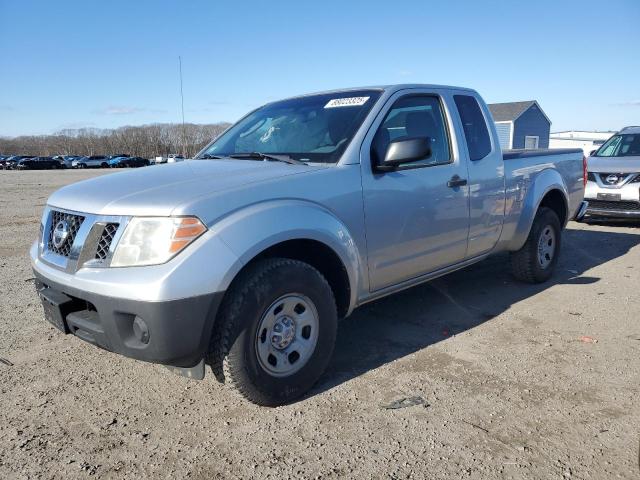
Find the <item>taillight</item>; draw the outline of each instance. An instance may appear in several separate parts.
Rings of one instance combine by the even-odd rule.
[[[587,165],[587,159],[585,155],[583,155],[583,183],[586,188],[588,178]]]

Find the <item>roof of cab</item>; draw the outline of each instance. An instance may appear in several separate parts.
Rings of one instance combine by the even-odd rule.
[[[617,133],[634,134],[640,134],[640,126],[626,126]]]
[[[393,84],[391,85],[382,85],[372,86],[354,87],[335,89],[324,91],[313,92],[289,97],[287,99],[297,98],[315,95],[338,93],[342,93],[351,91],[374,90],[379,90],[392,93],[400,90],[409,89],[442,89],[455,90],[476,93],[473,89],[462,87],[431,84]]]

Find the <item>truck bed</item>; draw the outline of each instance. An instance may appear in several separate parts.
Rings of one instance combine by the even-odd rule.
[[[505,219],[501,239],[503,243],[502,247],[511,250],[520,248],[528,233],[528,228],[538,206],[536,200],[543,198],[546,192],[542,191],[534,191],[541,185],[555,185],[565,192],[568,203],[566,218],[560,220],[564,223],[572,218],[578,209],[583,198],[583,151],[579,149],[538,149],[534,150],[509,150],[503,151],[505,174]],[[540,182],[535,180],[544,176],[544,181]]]
[[[540,157],[546,156],[566,154],[571,154],[573,153],[583,155],[583,150],[575,148],[565,148],[561,149],[529,149],[527,150],[523,149],[503,150],[503,157],[504,161],[521,158]]]

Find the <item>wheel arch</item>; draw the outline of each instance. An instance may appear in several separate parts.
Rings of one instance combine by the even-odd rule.
[[[358,292],[362,287],[359,283],[367,279],[363,263],[354,239],[344,224],[331,212],[320,206],[309,202],[287,200],[254,205],[236,212],[213,226],[212,230],[234,253],[238,259],[238,264],[228,272],[225,281],[228,287],[248,267],[261,259],[270,258],[288,258],[303,261],[311,265],[324,275],[333,290],[340,318],[348,316],[356,305]],[[256,241],[255,232],[260,232],[260,239]]]
[[[562,229],[565,226],[568,220],[568,206],[566,197],[563,194],[561,190],[555,188],[548,191],[543,198],[538,207],[538,208],[545,207],[549,208],[555,212],[559,219]]]
[[[238,273],[234,279],[258,261],[270,258],[284,258],[302,261],[312,266],[322,274],[330,285],[335,297],[338,315],[341,319],[350,312],[351,298],[351,284],[345,265],[338,254],[326,244],[317,240],[305,238],[297,238],[277,243],[263,250],[252,258]]]
[[[509,250],[513,251],[518,250],[525,244],[537,213],[541,207],[546,207],[551,209],[557,214],[560,221],[561,228],[565,227],[568,221],[569,217],[568,190],[562,177],[558,171],[553,169],[549,169],[542,172],[536,177],[526,192],[522,207],[521,213],[513,238],[509,245]]]

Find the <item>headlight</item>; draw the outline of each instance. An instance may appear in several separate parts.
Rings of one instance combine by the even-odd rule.
[[[180,252],[207,230],[197,217],[134,217],[129,222],[116,247],[111,263],[112,267],[154,265],[164,263]]]

